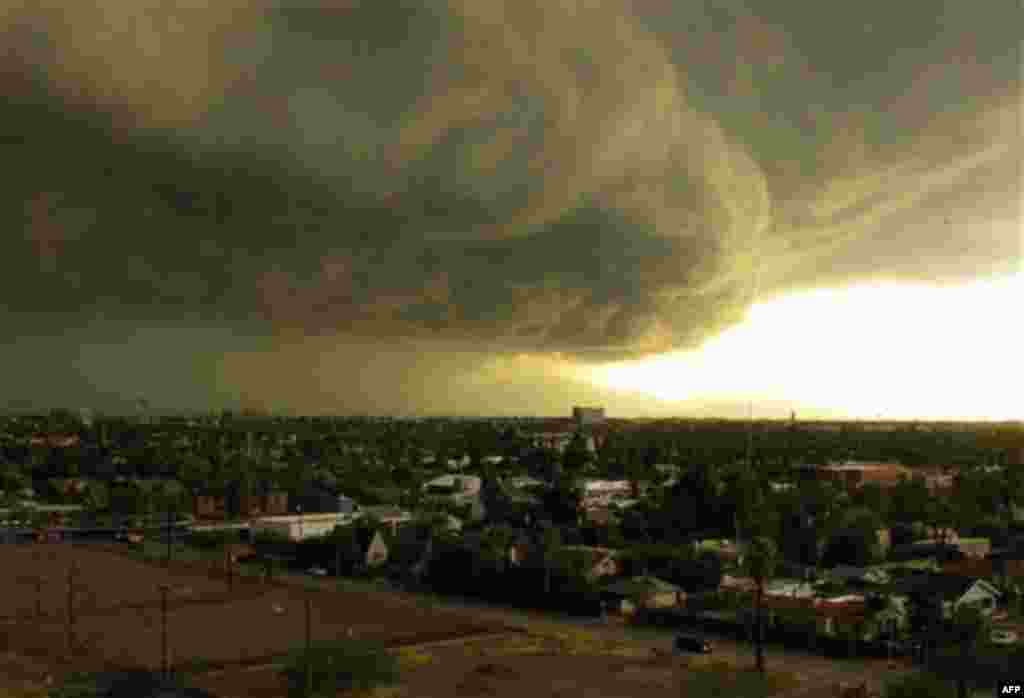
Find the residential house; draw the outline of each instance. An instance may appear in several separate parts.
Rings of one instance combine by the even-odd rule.
[[[194,499],[194,515],[199,519],[223,518],[225,514],[225,499],[222,495],[218,495],[211,493],[197,494]]]
[[[318,514],[301,514],[259,517],[250,522],[250,532],[253,537],[262,532],[269,532],[286,538],[293,541],[299,541],[326,535],[332,532],[336,526],[350,524],[352,520],[344,515],[333,513],[322,513]]]
[[[618,580],[605,587],[602,592],[602,597],[613,602],[614,608],[629,615],[642,608],[653,609],[682,607],[685,603],[686,593],[682,588],[655,577],[641,575]]]
[[[865,596],[857,594],[848,594],[834,597],[814,599],[814,609],[818,631],[824,635],[833,637],[840,634],[842,628],[857,628],[862,639],[867,632],[867,608]]]
[[[828,571],[828,577],[830,581],[862,587],[878,586],[890,583],[890,575],[882,568],[845,566],[836,567]]]
[[[368,568],[377,567],[387,562],[389,552],[387,544],[380,531],[375,531],[359,527],[356,531],[356,543],[360,556],[360,564]]]
[[[749,577],[723,574],[720,584],[720,590],[741,593],[751,593],[756,591],[756,581]]]
[[[960,538],[957,543],[958,549],[969,558],[986,558],[991,552],[992,548],[991,541],[986,538]]]
[[[561,547],[560,553],[565,556],[577,558],[587,577],[591,579],[603,578],[616,576],[622,573],[623,569],[617,557],[617,552],[609,548],[579,545],[571,545]]]
[[[944,617],[951,618],[955,610],[962,605],[972,605],[978,608],[983,614],[991,616],[1001,597],[999,590],[991,583],[983,579],[945,574],[925,574],[908,576],[892,585],[896,595],[911,598],[933,597],[942,601]]]
[[[328,556],[334,559],[326,565],[337,574],[348,574],[362,572],[379,567],[387,563],[390,557],[390,545],[381,531],[362,527],[356,527],[352,532],[351,547],[335,548],[336,552]],[[336,569],[339,562],[342,569]]]
[[[440,476],[423,484],[422,489],[423,494],[429,497],[435,497],[442,498],[457,504],[466,504],[479,497],[482,486],[482,478],[478,476],[464,475],[449,475]]]
[[[698,553],[706,552],[710,552],[718,557],[725,563],[737,563],[741,556],[740,546],[737,542],[726,539],[707,539],[696,542],[696,549]]]
[[[361,517],[375,519],[385,526],[394,534],[402,527],[414,521],[414,516],[409,512],[396,507],[386,506],[369,506],[361,508]]]
[[[927,543],[927,542],[893,546],[888,553],[887,558],[890,562],[907,562],[917,560],[937,559],[941,562],[964,559],[966,557],[957,546],[943,543]]]
[[[847,462],[840,464],[834,464],[818,467],[817,472],[818,478],[838,484],[849,490],[858,489],[869,482],[886,487],[898,484],[902,479],[912,477],[913,471],[908,468],[898,464],[861,463],[857,462]]]

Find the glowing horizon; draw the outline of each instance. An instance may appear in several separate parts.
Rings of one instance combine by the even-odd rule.
[[[779,297],[753,306],[744,322],[690,352],[675,352],[647,360],[620,362],[584,371],[589,382],[608,388],[648,395],[663,402],[685,404],[708,400],[766,402],[787,409],[834,412],[850,418],[986,420],[1018,420],[1024,417],[1024,391],[1020,371],[1023,333],[1015,312],[1024,296],[1024,273],[955,286],[894,283],[819,290]]]

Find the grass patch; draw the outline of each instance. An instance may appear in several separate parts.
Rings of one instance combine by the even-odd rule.
[[[800,685],[800,681],[794,673],[783,671],[768,671],[764,676],[751,668],[739,668],[732,662],[718,658],[700,662],[691,661],[688,666],[691,670],[685,674],[682,680],[682,694],[696,696],[735,696],[739,698],[765,698],[781,692],[791,691]]]
[[[435,660],[434,655],[414,648],[401,649],[397,653],[401,669],[411,669],[432,664]]]

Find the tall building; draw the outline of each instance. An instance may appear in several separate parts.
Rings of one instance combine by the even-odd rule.
[[[605,409],[596,407],[573,407],[573,417],[576,422],[577,427],[581,429],[589,427],[603,425],[605,422]]]

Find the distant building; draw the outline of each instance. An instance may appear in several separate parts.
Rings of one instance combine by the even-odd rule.
[[[483,479],[477,476],[461,475],[443,475],[423,484],[422,491],[424,495],[434,497],[444,497],[456,503],[466,503],[480,495]]]
[[[329,534],[339,525],[346,525],[351,522],[350,518],[344,514],[330,513],[308,514],[260,517],[254,520],[250,526],[251,535],[255,536],[261,532],[269,532],[286,537],[290,540],[297,541]]]
[[[573,407],[573,418],[578,428],[583,429],[595,426],[604,425],[606,421],[605,412],[605,408]]]
[[[882,464],[849,462],[847,463],[823,466],[817,468],[817,474],[820,479],[834,482],[852,490],[858,489],[869,482],[883,486],[891,486],[897,484],[902,478],[910,478],[914,472],[908,468],[898,464]]]

